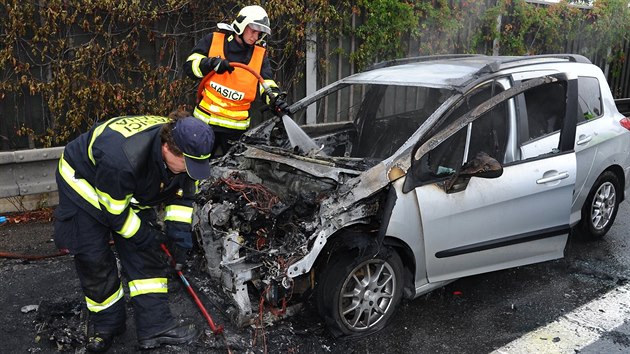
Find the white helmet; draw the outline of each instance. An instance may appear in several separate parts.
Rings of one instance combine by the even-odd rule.
[[[242,35],[245,28],[249,25],[254,30],[267,34],[271,34],[270,23],[267,13],[263,8],[257,5],[253,5],[251,6],[247,6],[241,9],[236,18],[232,23],[232,27],[238,35]]]

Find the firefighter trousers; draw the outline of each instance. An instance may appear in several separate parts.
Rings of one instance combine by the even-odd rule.
[[[126,322],[125,291],[120,275],[128,281],[126,288],[133,307],[138,339],[148,338],[172,327],[175,323],[168,304],[166,260],[158,246],[145,250],[138,250],[133,242],[114,232],[98,218],[100,211],[88,204],[82,205],[80,200],[73,200],[67,188],[60,188],[59,197],[59,205],[55,211],[55,242],[57,247],[68,249],[74,258],[76,268],[89,313],[89,324],[93,332],[110,333],[123,329]],[[157,215],[152,208],[137,213],[141,219],[153,221]],[[119,268],[116,256],[110,244],[111,239],[120,262]]]

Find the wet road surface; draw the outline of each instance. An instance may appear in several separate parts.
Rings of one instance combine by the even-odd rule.
[[[622,204],[614,226],[604,240],[598,242],[568,241],[564,259],[461,279],[415,300],[403,302],[389,327],[373,335],[350,341],[334,339],[326,332],[317,316],[308,309],[290,319],[262,329],[233,327],[215,304],[210,293],[206,296],[207,285],[204,274],[192,270],[187,273],[216,322],[225,325],[225,339],[210,334],[207,324],[176,278],[172,277],[171,306],[178,319],[190,319],[206,332],[194,344],[180,348],[168,346],[150,352],[157,353],[226,353],[229,349],[237,353],[441,353],[447,352],[470,353],[528,353],[526,345],[541,341],[566,344],[570,341],[585,339],[559,335],[545,337],[549,326],[582,311],[584,307],[594,307],[598,313],[610,311],[611,315],[624,309],[623,299],[614,298],[620,304],[617,310],[613,304],[601,305],[597,301],[601,296],[626,289],[630,273],[629,235],[630,225],[630,209],[627,201]],[[64,351],[82,352],[84,313],[81,294],[71,258],[66,256],[36,261],[26,261],[15,259],[0,259],[0,299],[4,320],[0,325],[0,353],[53,352]],[[52,226],[49,222],[0,226],[0,250],[33,254],[54,253],[54,246],[50,241]],[[587,345],[577,344],[562,352],[576,353],[630,352],[630,326],[625,318],[620,318],[620,325],[607,331],[596,330],[597,337]],[[126,353],[135,349],[135,335],[132,311],[129,307],[128,331],[115,341],[110,353]],[[30,305],[39,305],[39,310],[21,311]],[[198,257],[192,266],[198,265]]]

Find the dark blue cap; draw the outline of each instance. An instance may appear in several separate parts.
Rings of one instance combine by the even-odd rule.
[[[195,180],[199,180],[207,178],[210,174],[209,158],[213,149],[215,137],[213,130],[208,124],[194,117],[185,117],[177,120],[172,130],[172,136],[179,149],[183,152],[185,159],[185,164],[188,175]]]

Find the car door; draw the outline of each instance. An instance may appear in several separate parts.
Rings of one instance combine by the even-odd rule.
[[[548,83],[527,89],[534,80],[530,80],[529,84],[520,84],[495,96],[490,100],[456,119],[450,127],[463,126],[439,144],[428,142],[422,146],[436,146],[424,155],[416,153],[419,159],[412,162],[412,170],[425,172],[415,172],[416,185],[414,189],[421,214],[427,275],[429,282],[443,281],[562,257],[569,229],[569,217],[575,180],[576,160],[573,145],[575,130],[574,114],[567,112],[564,116],[560,140],[556,146],[527,159],[513,158],[507,159],[507,151],[513,151],[515,146],[524,143],[519,137],[519,129],[529,129],[527,115],[516,115],[517,96],[537,88],[544,88]],[[470,178],[448,193],[444,187],[450,183],[443,177],[454,174],[460,161],[470,159],[479,151],[486,152],[500,162],[509,161],[503,168],[503,174],[496,178]],[[577,80],[565,80],[562,86],[569,102],[575,101]],[[493,106],[484,111],[480,106]]]
[[[581,207],[585,200],[590,188],[603,169],[600,164],[607,166],[603,159],[597,159],[597,154],[601,143],[605,143],[609,137],[615,135],[614,129],[608,120],[603,119],[603,110],[602,95],[597,73],[585,71],[583,67],[578,80],[578,97],[576,123],[576,134],[575,149],[577,165],[575,191],[573,195],[571,225],[575,224],[581,217]],[[556,146],[559,138],[559,130],[547,133],[522,147],[523,156],[529,156],[536,153],[543,146]],[[539,76],[544,72],[526,71],[512,75],[513,79],[517,82]],[[609,149],[614,151],[616,146]],[[526,100],[522,104],[526,106]]]

